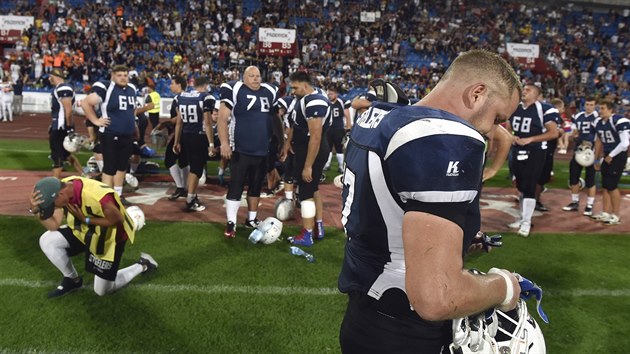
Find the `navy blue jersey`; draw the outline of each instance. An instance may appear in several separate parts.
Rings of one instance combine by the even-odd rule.
[[[521,138],[525,138],[543,134],[547,131],[545,124],[549,122],[557,122],[561,120],[558,109],[547,103],[537,101],[525,109],[523,103],[520,104],[509,120],[513,131],[516,136]],[[547,149],[547,142],[535,142],[519,148],[524,149],[532,149],[543,150]]]
[[[395,105],[377,103],[362,114],[353,127],[346,154],[344,178],[342,222],[348,237],[343,265],[339,280],[339,288],[342,292],[359,291],[378,298],[390,287],[405,289],[405,263],[402,236],[403,215],[406,211],[415,210],[418,204],[433,208],[465,210],[463,215],[457,215],[458,222],[464,233],[463,249],[467,249],[474,235],[479,231],[480,219],[478,196],[481,183],[485,145],[483,137],[467,122],[447,112],[424,107],[412,106],[399,107]]]
[[[607,155],[617,147],[621,141],[620,136],[621,131],[630,131],[630,120],[627,118],[619,114],[614,114],[608,119],[604,119],[600,117],[595,120],[594,126],[595,126],[594,130],[603,145],[604,154]]]
[[[283,124],[285,128],[289,128],[291,125],[290,121],[289,116],[290,111],[292,111],[296,101],[294,96],[288,95],[290,96],[285,96],[277,100],[276,107],[276,111],[279,111],[279,109],[284,109],[285,112],[283,116],[282,115]]]
[[[71,85],[66,83],[61,83],[55,87],[52,93],[51,106],[51,111],[52,119],[51,130],[65,130],[67,122],[65,121],[66,113],[63,104],[61,103],[62,99],[67,98],[71,98],[73,104],[74,102],[74,91]]]
[[[182,132],[189,134],[198,134],[205,133],[204,116],[205,112],[211,112],[214,110],[215,100],[211,93],[206,92],[191,91],[193,92],[184,92],[178,95],[174,98],[173,103],[180,115],[183,125]]]
[[[291,113],[291,119],[293,122],[293,138],[292,143],[296,145],[307,145],[309,141],[310,135],[307,120],[322,118],[322,133],[324,135],[330,125],[330,102],[324,93],[320,90],[316,89],[315,91],[299,99],[296,103]]]
[[[341,99],[337,98],[338,99],[331,103],[331,129],[341,130],[345,129],[345,109],[346,107],[344,103]]]
[[[220,86],[220,100],[232,111],[232,117],[230,123],[230,129],[233,142],[234,150],[246,154],[256,156],[266,156],[268,153],[269,141],[272,130],[271,126],[274,112],[273,107],[277,98],[277,87],[265,83],[261,84],[261,88],[255,91],[249,88],[241,81],[231,81]]]
[[[136,88],[133,84],[129,84],[125,87],[118,86],[112,81],[99,81],[94,84],[92,88],[92,92],[97,94],[101,100],[100,109],[103,117],[110,117],[110,124],[106,127],[100,127],[99,130],[102,133],[122,135],[132,135],[135,130],[135,110],[138,105]]]
[[[593,111],[590,115],[583,111],[572,117],[572,122],[575,126],[578,133],[576,140],[576,146],[579,146],[582,142],[587,141],[593,143],[595,139],[594,124],[595,120],[599,117],[598,111]]]

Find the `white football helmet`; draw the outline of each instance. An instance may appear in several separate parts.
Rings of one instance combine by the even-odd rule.
[[[334,177],[333,182],[334,186],[339,187],[337,188],[343,189],[343,174],[341,174]]]
[[[491,354],[517,353],[528,354],[546,354],[545,340],[539,325],[528,312],[524,299],[519,299],[517,308],[506,313],[496,310],[492,317],[484,320],[483,315],[472,318],[472,323],[470,318],[458,319],[453,321],[453,336],[454,342],[450,347],[451,353],[459,353],[466,354],[470,353]]]
[[[158,129],[154,128],[151,132],[150,137],[151,135],[151,140],[154,147],[159,148],[165,147],[168,139],[168,131],[165,129]]]
[[[125,176],[125,183],[130,187],[134,189],[137,189],[139,184],[139,182],[137,178],[132,174],[130,173],[126,173]]]
[[[88,159],[87,164],[87,172],[90,173],[99,173],[100,171],[98,166],[97,161],[95,156],[92,156]]]
[[[142,210],[137,206],[131,206],[127,208],[126,209],[127,213],[134,223],[134,229],[136,232],[141,230],[145,224],[145,216]]]
[[[248,238],[250,242],[255,243],[270,244],[278,240],[281,234],[283,225],[281,221],[273,217],[268,217],[257,226],[256,229],[251,232]]]
[[[262,222],[258,225],[258,229],[263,233],[263,237],[259,242],[266,244],[270,244],[278,240],[280,236],[282,231],[283,223],[279,220],[273,217],[268,217]]]
[[[77,152],[85,143],[88,139],[86,137],[79,135],[74,134],[70,134],[65,137],[63,141],[63,146],[65,150],[71,153]]]
[[[274,212],[277,219],[281,221],[285,221],[293,218],[294,214],[294,209],[293,200],[288,199],[284,198],[279,198],[276,202],[274,208]]]
[[[586,145],[581,145],[577,147],[575,154],[575,159],[577,163],[584,167],[588,167],[593,165],[595,160],[595,155],[593,150],[590,146]]]

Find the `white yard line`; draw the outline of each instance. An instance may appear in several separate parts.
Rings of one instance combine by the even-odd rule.
[[[275,286],[248,286],[226,285],[203,285],[181,284],[174,285],[152,284],[131,284],[127,287],[143,291],[148,291],[162,293],[192,293],[215,294],[239,294],[262,295],[313,295],[320,296],[341,295],[337,288],[332,288],[285,287]],[[630,297],[630,289],[607,289],[595,288],[589,289],[545,290],[545,296],[550,297]],[[54,287],[57,283],[50,281],[43,281],[19,279],[0,279],[0,286],[5,287],[48,288]]]

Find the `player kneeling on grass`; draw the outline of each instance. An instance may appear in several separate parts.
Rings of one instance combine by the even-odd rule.
[[[80,177],[69,177],[62,180],[51,177],[46,177],[37,182],[30,197],[31,213],[38,216],[39,221],[47,230],[40,238],[39,242],[42,250],[55,267],[59,269],[64,277],[60,285],[48,294],[50,298],[61,296],[82,287],[83,282],[69,257],[85,252],[87,271],[94,274],[94,291],[100,296],[109,294],[124,286],[138,275],[155,269],[159,264],[149,255],[142,252],[138,263],[119,270],[120,262],[127,240],[133,242],[135,234],[142,226],[144,218],[127,212],[118,195],[112,188],[98,181]],[[65,214],[66,224],[62,224]]]

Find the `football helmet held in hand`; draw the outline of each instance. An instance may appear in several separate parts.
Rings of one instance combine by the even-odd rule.
[[[595,155],[590,143],[588,144],[582,144],[577,147],[575,154],[575,159],[577,163],[584,167],[588,167],[593,165],[595,160]]]
[[[80,148],[85,145],[88,141],[87,137],[80,135],[72,133],[70,133],[64,138],[63,142],[63,146],[65,150],[71,153],[75,153],[75,152],[79,151]]]

